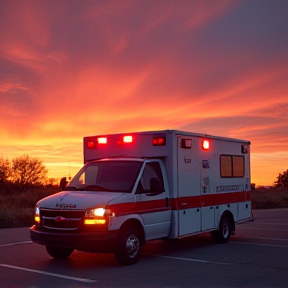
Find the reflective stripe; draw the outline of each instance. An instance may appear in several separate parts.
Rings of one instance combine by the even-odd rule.
[[[251,201],[251,196],[250,192],[244,191],[242,192],[238,192],[222,193],[202,195],[185,197],[176,198],[170,199],[170,205],[172,210],[181,210],[191,208],[193,208],[211,206],[234,203],[242,202]],[[182,205],[182,203],[185,203],[185,206]]]
[[[242,202],[251,201],[250,191],[241,191],[243,192],[238,192],[222,193],[212,194],[193,196],[186,197],[174,198],[169,199],[169,207],[166,207],[167,203],[166,199],[154,200],[149,201],[133,202],[114,204],[108,205],[106,209],[110,209],[117,216],[131,214],[137,214],[152,213],[170,210],[185,210],[183,209],[202,207],[212,206]]]

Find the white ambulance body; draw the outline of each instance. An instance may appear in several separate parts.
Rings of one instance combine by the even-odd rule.
[[[76,175],[63,191],[43,199],[37,203],[35,211],[35,225],[29,229],[32,241],[46,246],[47,252],[54,258],[68,257],[74,249],[90,252],[114,252],[117,260],[124,265],[137,263],[141,247],[146,241],[163,238],[179,238],[210,231],[215,242],[225,243],[235,231],[235,223],[251,220],[250,171],[250,141],[172,130],[157,131],[130,133],[84,137],[84,166]]]

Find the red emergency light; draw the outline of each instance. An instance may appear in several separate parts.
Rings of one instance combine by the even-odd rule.
[[[100,145],[104,144],[107,144],[107,137],[97,137],[99,138],[88,141],[86,145],[87,145],[87,147],[91,149],[96,148],[97,148],[97,145],[102,144]]]
[[[153,137],[152,144],[154,146],[165,146],[166,144],[166,137]]]
[[[202,143],[202,148],[205,150],[209,150],[210,146],[210,141],[208,140],[203,140]]]
[[[95,148],[96,146],[94,141],[88,141],[87,143],[87,147],[90,148]]]

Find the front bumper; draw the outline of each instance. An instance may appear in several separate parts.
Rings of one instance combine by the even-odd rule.
[[[45,231],[35,225],[30,228],[30,237],[32,242],[47,246],[55,246],[60,247],[73,248],[80,251],[89,252],[98,252],[109,253],[114,252],[118,237],[118,230],[114,231],[103,231],[89,232],[67,233],[51,231]]]

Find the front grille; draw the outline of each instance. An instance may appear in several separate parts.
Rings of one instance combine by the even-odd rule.
[[[48,229],[65,230],[76,230],[80,228],[83,219],[85,214],[85,210],[66,210],[46,209],[41,209],[40,211],[41,223],[42,226]]]

